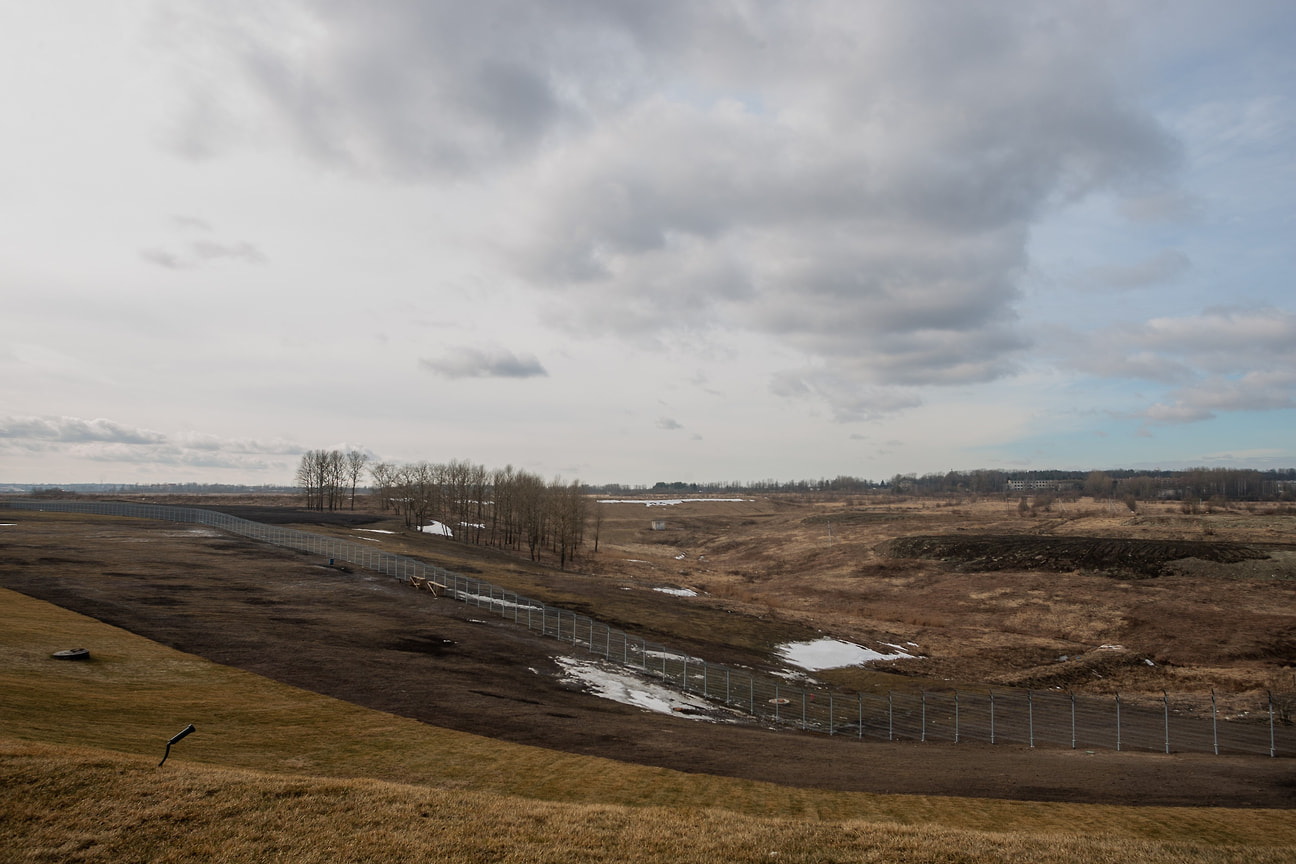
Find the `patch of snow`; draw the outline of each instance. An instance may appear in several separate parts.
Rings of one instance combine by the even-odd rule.
[[[16,523],[0,523],[0,527],[12,527],[16,526]]]
[[[686,556],[683,552],[675,557],[674,555],[675,560],[684,560]]]
[[[455,591],[456,599],[467,603],[480,604],[488,604],[523,611],[542,612],[544,607],[513,602],[491,597],[487,595],[482,595],[461,591]]]
[[[1155,667],[1156,664],[1150,659],[1146,658],[1145,657],[1144,663],[1150,667]]]
[[[650,711],[697,720],[719,722],[718,708],[702,698],[674,691],[653,682],[647,681],[606,663],[559,656],[557,661],[564,671],[564,681],[580,684],[594,695]]]
[[[1099,646],[1098,650],[1120,651],[1124,651],[1126,650],[1124,646],[1119,644],[1104,644]]]
[[[698,596],[696,592],[690,589],[682,588],[673,588],[659,587],[652,590],[674,596],[685,597],[693,597]]]
[[[377,538],[360,537],[354,539],[358,539],[369,542],[376,542],[381,543],[382,541]]]
[[[670,651],[657,651],[647,650],[642,655],[648,658],[664,659],[672,661],[679,661],[688,660],[692,662],[705,662],[698,658],[690,657],[686,655]]]
[[[650,563],[644,560],[636,559],[626,559],[627,563]]]
[[[397,533],[391,530],[379,529],[374,529],[360,528],[355,530],[368,532],[373,533],[387,534],[390,535]]]
[[[453,537],[452,531],[449,527],[438,521],[434,521],[429,524],[420,526],[419,530],[424,533],[434,534],[449,537]]]
[[[826,638],[812,641],[783,644],[774,650],[784,661],[809,671],[815,671],[853,666],[862,666],[872,662],[891,661],[914,656],[899,648],[895,654],[886,654],[848,642]]]

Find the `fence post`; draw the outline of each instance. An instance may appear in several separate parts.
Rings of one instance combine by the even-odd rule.
[[[727,705],[731,704],[731,670],[726,666],[725,671],[725,690],[726,694],[725,699],[725,704]]]
[[[955,729],[954,742],[959,744],[960,732],[960,715],[959,696],[956,688],[954,691],[955,715]]]
[[[993,690],[991,688],[989,691],[990,715],[990,742],[993,746],[995,742],[995,707]]]
[[[1121,705],[1119,693],[1116,693],[1116,748],[1118,752],[1121,750]]]
[[[1031,691],[1028,687],[1027,693],[1028,699],[1028,727],[1029,747],[1034,748],[1033,721],[1033,696]]]
[[[1213,735],[1214,755],[1219,755],[1217,718],[1217,708],[1215,692],[1212,686],[1211,690],[1212,708],[1212,723]]]
[[[803,688],[801,692],[802,698],[802,729],[804,732],[807,728],[807,701],[805,688]]]
[[[892,691],[888,691],[888,740],[893,742],[894,738],[893,705],[893,696]]]
[[[1073,750],[1077,748],[1076,725],[1075,694],[1072,690],[1070,694],[1071,712],[1071,740]]]
[[[683,689],[686,694],[688,691],[688,675],[687,670],[688,662],[688,658],[686,655],[683,660]]]
[[[833,694],[829,692],[829,731],[830,737],[835,734],[834,715],[834,705]]]
[[[775,719],[777,723],[780,719],[780,705],[779,686],[777,682],[775,684],[775,694],[773,702],[775,709]]]
[[[863,733],[863,710],[862,693],[857,693],[858,703],[858,739],[862,741]]]
[[[1167,692],[1163,688],[1164,719],[1165,741],[1165,753],[1169,754],[1170,750],[1169,733],[1169,719],[1168,696]]]
[[[926,698],[925,689],[920,689],[921,703],[921,730],[920,741],[925,742],[926,738]]]
[[[1271,758],[1276,758],[1276,753],[1274,730],[1274,707],[1272,695],[1272,690],[1268,691],[1269,728],[1270,734],[1270,754]]]
[[[749,704],[751,713],[753,717],[757,716],[757,711],[755,707],[754,694],[754,677],[749,674]]]

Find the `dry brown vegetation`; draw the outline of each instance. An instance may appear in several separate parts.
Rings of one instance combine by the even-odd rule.
[[[688,586],[704,596],[680,602],[718,605],[775,619],[801,622],[835,636],[867,644],[914,642],[924,659],[896,662],[891,669],[916,681],[1056,687],[1102,693],[1221,692],[1249,706],[1267,690],[1296,691],[1296,514],[1262,507],[1186,515],[1177,503],[1140,503],[1134,513],[1123,502],[1053,501],[1022,516],[1016,500],[944,500],[880,496],[831,500],[789,496],[755,498],[738,503],[688,503],[667,507],[606,503],[599,554],[583,561],[589,571],[634,585]],[[900,686],[894,677],[846,669],[818,676],[858,690]],[[666,530],[652,531],[652,520],[664,520]],[[1125,651],[1099,650],[1103,645],[1121,645]]]

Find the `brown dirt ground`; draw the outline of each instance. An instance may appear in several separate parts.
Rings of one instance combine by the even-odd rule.
[[[1048,750],[985,745],[864,742],[784,730],[716,725],[642,711],[580,692],[560,682],[555,658],[564,647],[459,603],[429,598],[387,577],[333,568],[307,556],[194,527],[144,521],[7,512],[0,532],[0,585],[97,618],[172,647],[323,694],[441,726],[515,742],[643,764],[799,786],[881,793],[930,794],[1141,805],[1296,807],[1296,770],[1289,759]],[[608,586],[587,576],[545,573],[535,583],[559,595]],[[534,566],[505,563],[499,567],[535,574]],[[643,600],[674,599],[644,590]],[[280,517],[309,520],[307,513]]]

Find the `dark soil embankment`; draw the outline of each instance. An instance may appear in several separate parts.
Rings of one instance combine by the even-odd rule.
[[[1191,558],[1223,564],[1268,558],[1270,553],[1262,547],[1228,542],[1022,535],[921,535],[897,538],[881,544],[876,550],[887,557],[937,560],[954,564],[959,569],[974,572],[1005,570],[1095,571],[1122,578],[1147,578],[1165,575],[1170,562]]]

